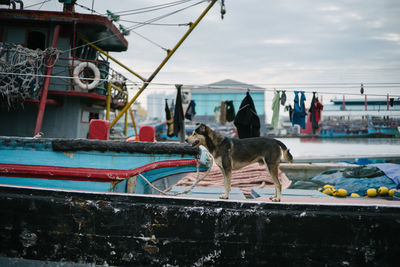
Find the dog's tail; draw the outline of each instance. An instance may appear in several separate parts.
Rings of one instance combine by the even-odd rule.
[[[283,152],[284,159],[288,162],[292,163],[293,161],[293,157],[290,152],[288,148],[287,148],[285,144],[280,141],[275,139],[275,140],[281,148]]]

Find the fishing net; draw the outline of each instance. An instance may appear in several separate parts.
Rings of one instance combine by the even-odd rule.
[[[14,102],[29,99],[38,99],[41,93],[43,81],[43,74],[51,56],[55,57],[54,64],[57,60],[61,51],[54,48],[48,48],[43,51],[38,49],[35,50],[29,49],[20,45],[9,43],[0,43],[0,98],[5,99],[6,104],[10,107]]]

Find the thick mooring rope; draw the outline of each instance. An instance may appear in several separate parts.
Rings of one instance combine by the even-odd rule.
[[[10,106],[16,101],[23,100],[29,98],[34,99],[38,99],[41,93],[43,79],[36,74],[43,74],[45,70],[45,67],[53,67],[51,66],[47,66],[48,61],[53,55],[55,58],[54,64],[57,61],[61,51],[54,48],[48,48],[43,51],[39,49],[34,50],[26,48],[20,45],[8,43],[0,43],[0,72],[10,73],[6,75],[0,75],[0,96],[7,99],[8,106]]]

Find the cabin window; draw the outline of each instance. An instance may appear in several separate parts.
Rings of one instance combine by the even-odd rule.
[[[43,32],[35,31],[31,31],[28,33],[28,37],[27,46],[29,49],[36,50],[36,49],[45,50],[45,34],[41,33]]]
[[[88,123],[93,119],[103,119],[103,114],[97,111],[83,110],[82,109],[81,118],[81,123]]]

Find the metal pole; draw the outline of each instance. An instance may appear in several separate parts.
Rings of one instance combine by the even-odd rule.
[[[389,110],[389,94],[387,94],[387,110]]]
[[[141,88],[131,100],[123,109],[121,112],[114,120],[110,125],[111,129],[115,124],[121,117],[123,113],[127,110],[147,87],[149,84],[155,77],[162,68],[168,61],[170,58],[180,46],[183,42],[193,30],[199,23],[201,20],[207,13],[215,3],[218,0],[212,0],[212,1],[198,18],[193,24],[191,24],[188,30],[184,35],[178,42],[172,50],[168,51],[168,53],[166,57],[158,67],[151,75]]]
[[[111,98],[111,83],[108,83],[107,90],[106,108],[106,119],[108,122],[110,118],[110,114]]]
[[[124,128],[124,135],[127,136],[127,132],[128,120],[128,111],[125,112]]]
[[[43,88],[41,97],[39,105],[39,108],[36,120],[35,128],[34,131],[33,136],[37,135],[40,131],[42,126],[43,118],[45,109],[50,81],[50,77],[49,77],[52,73],[52,71],[55,59],[53,55],[49,60],[48,63],[49,68],[48,66],[46,69]],[[52,43],[51,47],[56,48],[58,41],[61,27],[60,25],[56,25],[54,29]]]
[[[135,137],[136,136],[138,135],[137,130],[135,119],[131,108],[129,108],[129,111],[133,125],[135,133]]]

